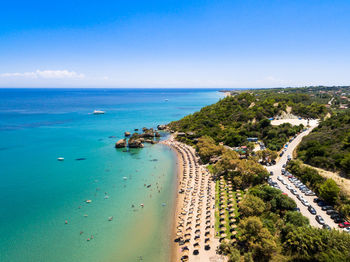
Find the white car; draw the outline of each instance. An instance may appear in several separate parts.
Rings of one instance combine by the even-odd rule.
[[[350,227],[346,228],[343,228],[343,231],[350,234]]]
[[[310,206],[309,202],[308,201],[303,199],[303,200],[300,201],[304,204],[302,205],[304,205],[308,207],[309,206]]]
[[[279,176],[276,178],[280,181],[282,181],[284,179],[280,176]]]

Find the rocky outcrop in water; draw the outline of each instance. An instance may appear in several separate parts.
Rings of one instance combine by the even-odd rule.
[[[157,128],[159,130],[164,130],[168,127],[165,125],[158,125]]]
[[[124,132],[125,137],[128,137],[132,134],[130,132]]]
[[[140,139],[134,138],[130,138],[128,142],[128,147],[131,148],[143,148],[144,146]]]
[[[116,148],[125,148],[126,146],[126,139],[120,139],[120,140],[116,142],[115,147]]]

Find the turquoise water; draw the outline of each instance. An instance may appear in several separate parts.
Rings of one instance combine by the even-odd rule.
[[[198,110],[203,106],[216,102],[223,95],[213,90],[184,90],[176,89],[128,90],[112,89],[0,89],[0,261],[141,261],[168,261],[170,253],[170,229],[173,204],[175,173],[175,164],[173,152],[163,145],[146,145],[144,149],[136,149],[128,151],[113,148],[114,143],[123,136],[123,131],[133,131],[134,128],[151,127],[171,121]],[[106,110],[106,115],[95,115],[89,114],[96,109]],[[64,161],[58,162],[56,157],[65,157]],[[75,160],[82,157],[86,160]],[[86,203],[88,199],[93,201]]]

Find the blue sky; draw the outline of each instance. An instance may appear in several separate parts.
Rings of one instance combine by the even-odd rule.
[[[180,87],[217,87],[221,88],[293,86],[316,85],[345,85],[350,83],[350,1],[298,0],[289,1],[285,0],[273,1],[257,0],[169,1],[165,0],[153,1],[128,0],[124,1],[19,1],[2,1],[0,11],[0,87]]]

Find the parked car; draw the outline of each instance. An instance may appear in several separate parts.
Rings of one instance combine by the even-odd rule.
[[[332,213],[330,216],[332,220],[333,219],[337,217],[340,217],[340,214],[338,212],[334,212],[336,213]]]
[[[305,193],[310,190],[306,187],[302,188],[301,191],[303,193]]]
[[[315,218],[318,223],[322,225],[326,223],[325,222],[323,218],[319,215],[315,215],[317,216]]]
[[[315,196],[316,194],[312,191],[311,190],[304,193],[306,194],[304,195],[309,196]]]
[[[324,211],[330,210],[334,208],[331,206],[325,205],[327,206],[323,206],[322,209]]]
[[[316,198],[312,201],[315,203],[317,203],[318,201],[322,201],[320,200],[322,199]]]
[[[350,223],[346,221],[344,222],[339,224],[338,226],[341,228],[346,228],[350,227]]]
[[[284,179],[280,176],[279,176],[276,178],[280,181],[282,181]]]
[[[316,215],[316,210],[310,205],[308,208],[309,212],[314,215]]]
[[[350,233],[350,228],[343,228],[343,231],[347,233]]]
[[[282,168],[286,168],[286,164],[284,164],[283,163]]]
[[[297,191],[294,189],[292,189],[290,190],[293,195],[296,195]]]
[[[302,199],[301,202],[304,204],[302,205],[309,206],[310,206],[309,202],[306,200]]]
[[[274,172],[273,174],[273,171],[270,171],[270,175],[273,176]]]
[[[335,217],[333,220],[334,222],[338,224],[341,223],[345,222],[346,221],[342,218],[338,216],[339,217]]]
[[[323,229],[331,230],[331,227],[329,225],[325,224],[323,224]]]
[[[327,204],[327,203],[321,200],[317,202],[317,205],[321,207],[328,205]]]
[[[331,215],[336,213],[337,215],[338,213],[338,212],[332,209],[328,210],[326,212],[327,215]]]

